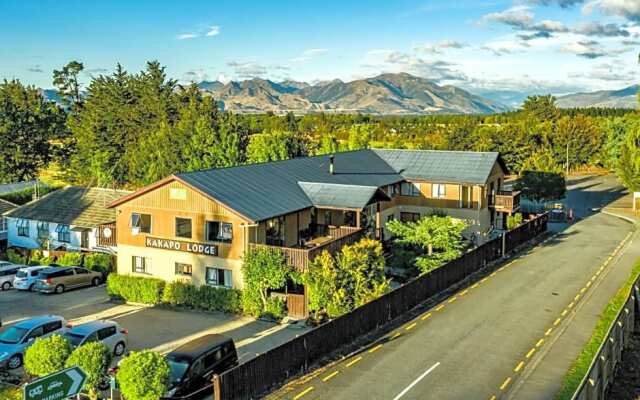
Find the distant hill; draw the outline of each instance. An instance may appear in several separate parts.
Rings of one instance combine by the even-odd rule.
[[[384,74],[375,77],[345,82],[338,80],[323,82],[312,85],[304,82],[286,81],[278,83],[258,78],[218,85],[211,82],[201,82],[198,86],[224,104],[226,110],[241,112],[256,113],[270,111],[277,113],[292,111],[296,113],[321,112],[336,113],[366,113],[382,115],[466,114],[487,114],[505,111],[509,108],[500,103],[475,95],[454,86],[440,86],[429,80],[404,73]]]
[[[605,90],[587,93],[579,93],[558,97],[556,103],[560,108],[587,108],[591,107],[610,108],[637,108],[638,104],[637,95],[640,85],[635,85],[619,90]]]

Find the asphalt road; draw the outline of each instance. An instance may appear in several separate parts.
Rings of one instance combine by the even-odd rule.
[[[570,227],[554,225],[558,235],[533,249],[471,287],[458,293],[349,358],[315,373],[275,393],[273,397],[299,400],[314,399],[487,399],[507,393],[513,383],[514,370],[522,370],[521,360],[530,360],[544,343],[545,332],[550,340],[562,319],[561,312],[572,302],[576,302],[575,297],[629,233],[630,225],[614,217],[592,211],[592,207],[601,207],[619,195],[620,190],[613,177],[576,178],[568,196],[568,203],[582,219]]]

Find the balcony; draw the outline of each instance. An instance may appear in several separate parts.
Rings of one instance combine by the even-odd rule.
[[[98,246],[103,247],[113,247],[117,245],[116,232],[116,226],[114,222],[109,224],[105,224],[98,227],[97,234],[97,240]]]
[[[295,247],[286,247],[262,244],[249,244],[252,249],[266,248],[281,252],[285,258],[288,265],[298,271],[303,272],[307,270],[311,261],[325,250],[332,254],[336,253],[344,246],[354,243],[364,236],[364,230],[360,228],[344,226],[339,227],[327,226],[319,230],[320,236],[315,237],[307,241],[302,245]]]
[[[495,210],[499,212],[512,213],[516,211],[520,208],[520,191],[498,191],[494,197],[494,201],[490,204]]]

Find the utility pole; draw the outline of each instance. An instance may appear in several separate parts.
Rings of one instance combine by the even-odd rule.
[[[566,148],[566,176],[568,179],[569,171],[569,141],[567,141]]]

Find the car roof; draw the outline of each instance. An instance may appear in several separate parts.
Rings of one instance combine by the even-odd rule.
[[[19,268],[23,267],[21,265],[11,264],[12,263],[5,265],[0,265],[0,270],[11,269]]]
[[[168,354],[167,356],[171,358],[192,360],[198,357],[207,351],[220,345],[228,342],[232,342],[232,338],[218,334],[208,334],[193,340],[180,346]]]
[[[41,271],[42,274],[46,274],[53,273],[66,270],[74,267],[66,266],[62,266],[60,267],[47,267]]]
[[[17,327],[29,329],[33,328],[45,323],[61,320],[64,321],[64,318],[59,316],[53,315],[42,315],[44,316],[39,316],[24,320],[17,323],[14,325]]]
[[[25,266],[21,268],[20,269],[20,270],[25,271],[39,270],[42,269],[51,268],[47,266]]]
[[[117,326],[117,323],[113,321],[103,320],[97,320],[91,321],[73,326],[69,332],[75,334],[85,335],[90,334],[100,329],[107,327],[113,326]]]

